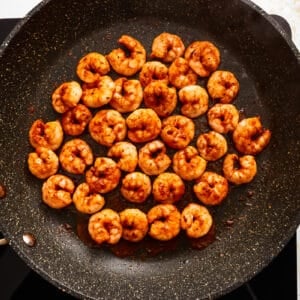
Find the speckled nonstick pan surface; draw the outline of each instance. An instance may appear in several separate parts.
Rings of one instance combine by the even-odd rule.
[[[0,137],[0,182],[7,188],[7,196],[0,201],[0,229],[10,241],[11,247],[36,271],[53,284],[78,297],[95,299],[100,298],[153,298],[158,299],[179,298],[200,298],[216,297],[228,292],[248,280],[269,263],[281,250],[294,233],[299,222],[300,195],[299,182],[299,125],[300,73],[299,54],[294,46],[271,18],[248,1],[159,1],[82,1],[67,0],[63,1],[45,1],[17,26],[6,42],[1,46],[0,69]],[[61,82],[76,79],[75,66],[80,57],[91,50],[106,53],[117,46],[117,40],[123,32],[134,36],[144,44],[149,54],[152,39],[164,30],[181,35],[186,45],[195,39],[209,40],[215,43],[221,51],[222,59],[220,69],[227,69],[235,73],[240,80],[241,90],[235,102],[245,116],[260,115],[265,126],[272,130],[272,140],[267,149],[258,156],[258,174],[252,183],[236,188],[231,187],[230,195],[221,206],[211,209],[215,220],[216,241],[202,250],[196,250],[184,245],[157,255],[146,257],[142,256],[119,258],[107,250],[88,247],[76,235],[77,216],[72,209],[53,211],[41,203],[41,182],[29,174],[26,163],[27,154],[31,151],[27,136],[31,123],[38,118],[52,120],[58,118],[50,104],[50,95]],[[30,231],[36,238],[36,246],[31,248],[23,243],[22,234]],[[103,154],[107,150],[94,146],[97,155]],[[197,125],[203,131],[205,119],[199,119]],[[189,186],[185,198],[193,197]],[[234,220],[231,226],[226,225],[226,220]],[[111,198],[119,194],[112,193]]]

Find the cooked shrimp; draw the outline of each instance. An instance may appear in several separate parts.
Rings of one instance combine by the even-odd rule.
[[[93,214],[97,212],[101,209],[102,209],[105,204],[105,200],[103,196],[98,193],[92,192],[88,184],[86,183],[82,183],[77,186],[73,195],[73,202],[77,210],[82,213],[89,214]]]
[[[103,193],[107,193],[111,191],[118,185],[121,175],[121,171],[117,165],[112,159],[104,157],[98,157],[95,161],[93,166],[88,170],[85,175],[86,181],[90,187],[93,192]]]
[[[207,234],[211,228],[213,223],[213,220],[211,215],[207,208],[201,205],[194,203],[189,203],[183,210],[181,214],[181,228],[186,231],[186,234],[191,238],[199,238]]]
[[[43,183],[42,190],[42,198],[43,202],[52,208],[56,209],[60,209],[66,207],[72,203],[72,195],[74,191],[75,186],[72,180],[68,177],[60,174],[56,174],[51,176]]]
[[[132,141],[137,143],[141,143],[150,141],[156,138],[160,134],[161,128],[161,121],[155,111],[151,109],[140,108],[131,113],[127,118],[126,123],[128,127],[128,138]]]
[[[126,79],[124,76],[115,80],[115,90],[113,94],[112,98],[109,104],[115,109],[121,113],[131,112],[135,110],[140,106],[143,99],[143,90],[141,84],[138,80],[132,79]]]
[[[166,83],[159,81],[151,82],[151,83],[145,87],[144,92],[144,102],[146,107],[151,108],[161,117],[165,117],[170,115],[176,107],[177,101],[177,96],[176,89],[172,87],[168,87]]]
[[[139,79],[142,86],[145,87],[152,82],[155,82],[160,81],[166,83],[164,84],[168,84],[169,80],[168,79],[168,67],[162,63],[158,61],[149,61],[144,64],[139,74]]]
[[[208,95],[205,89],[198,85],[188,85],[179,90],[178,94],[180,102],[182,103],[181,112],[184,115],[190,118],[195,118],[203,114],[207,111],[208,107]]]
[[[49,177],[57,172],[59,167],[59,161],[57,156],[54,151],[48,148],[43,147],[39,147],[35,149],[35,152],[29,153],[28,158],[28,167],[31,173],[35,176],[40,179],[44,179]]]
[[[216,100],[220,102],[225,104],[230,103],[235,99],[239,91],[239,83],[237,79],[234,74],[228,71],[223,71],[219,70],[212,73],[212,74],[209,78],[207,84],[207,89],[209,94],[213,100]]]
[[[152,193],[155,200],[163,204],[173,204],[179,201],[182,197],[185,191],[185,185],[181,178],[176,174],[174,173],[168,172],[164,172],[166,173],[162,173],[156,177],[153,183],[153,186]]]
[[[122,234],[122,238],[129,241],[133,242],[137,242],[142,240],[147,234],[148,230],[148,221],[147,216],[145,213],[138,209],[134,208],[128,208],[120,212],[120,219],[123,230]]]
[[[181,216],[178,210],[175,205],[169,204],[160,204],[153,207],[148,211],[147,215],[149,227],[149,235],[153,238],[161,241],[165,241],[170,240],[178,235],[180,231],[180,220]]]
[[[155,140],[148,143],[141,148],[140,147],[139,154],[138,163],[143,172],[149,175],[157,175],[163,172],[170,166],[171,162],[171,160],[167,154],[166,151],[167,150],[164,144],[164,143],[159,140]]]
[[[63,113],[65,112],[70,108],[75,107],[80,100],[82,95],[82,89],[79,83],[75,81],[70,81],[72,82],[66,82],[62,83],[59,87],[56,88],[52,95],[52,105],[55,111],[59,113]]]
[[[120,48],[112,50],[107,56],[108,61],[115,72],[124,76],[131,76],[138,72],[142,67],[146,61],[146,51],[142,44],[138,41],[132,37],[128,35],[122,35],[118,41],[121,45],[125,47],[130,54],[131,55],[127,56],[125,51]]]
[[[118,243],[122,236],[122,227],[119,214],[112,209],[106,208],[92,215],[89,220],[88,225],[88,230],[89,234],[94,241],[99,245],[105,243],[110,244],[114,244]]]
[[[182,150],[177,151],[174,155],[173,158],[173,169],[175,173],[179,175],[182,179],[187,180],[193,180],[200,177],[202,175],[206,168],[207,163],[206,160],[199,156],[198,152],[196,148],[192,146],[188,146]]]
[[[124,198],[133,203],[141,203],[145,202],[148,196],[150,195],[151,191],[151,181],[149,177],[147,175],[140,172],[133,172],[128,174],[124,177],[122,181],[121,192]]]
[[[189,66],[188,61],[181,57],[175,59],[172,63],[169,68],[169,80],[171,84],[175,87],[179,89],[189,85],[195,85],[197,81],[197,75]]]
[[[76,72],[79,78],[84,82],[88,83],[92,83],[97,82],[100,78],[102,76],[107,74],[110,70],[110,66],[106,58],[101,54],[96,52],[92,52],[87,54],[80,59],[78,64],[77,67]]]
[[[126,172],[133,172],[135,169],[137,165],[138,161],[138,155],[136,147],[132,144],[128,142],[122,141],[114,144],[109,150],[107,154],[108,158],[109,157],[118,159],[117,164],[120,169]]]
[[[162,123],[161,137],[166,144],[170,147],[176,149],[183,149],[190,143],[194,136],[195,132],[195,126],[192,120],[184,116],[178,115],[173,115],[164,119]]]
[[[65,133],[72,136],[76,136],[82,134],[87,126],[92,117],[92,113],[90,111],[85,105],[81,104],[77,104],[75,107],[65,112],[62,116],[61,121],[62,127]]]
[[[121,141],[125,139],[127,130],[125,120],[119,112],[111,109],[103,110],[97,112],[92,119],[89,124],[89,132],[92,138],[98,143],[105,146],[110,147],[116,142]]]
[[[217,103],[209,109],[207,115],[209,126],[215,131],[219,133],[227,133],[234,130],[236,127],[238,123],[239,119],[239,112],[235,106],[231,104],[225,104]]]
[[[240,184],[247,183],[253,180],[257,172],[257,167],[256,162],[254,156],[250,155],[246,155],[239,157],[238,155],[234,154],[227,154],[224,160],[223,165],[223,172],[226,179],[231,182],[238,185]]]
[[[188,61],[189,65],[193,70],[197,74],[202,77],[206,77],[210,75],[214,71],[217,69],[220,63],[220,53],[217,47],[213,43],[206,41],[195,41],[188,46],[185,52],[184,58]]]
[[[210,131],[199,135],[199,136],[196,143],[200,156],[202,156],[205,160],[210,161],[215,161],[222,157],[226,153],[228,149],[227,142],[224,136],[214,131]]]
[[[183,42],[179,36],[171,33],[163,32],[154,39],[152,45],[152,52],[150,56],[152,58],[156,58],[168,63],[173,61],[176,58],[182,56],[185,50],[185,47]]]
[[[98,108],[110,102],[113,96],[113,94],[115,90],[115,84],[111,77],[106,75],[107,76],[102,76],[96,81],[92,83],[84,83],[82,86],[83,91],[82,96],[82,102],[87,106],[93,108]]]
[[[237,126],[233,132],[233,139],[235,146],[240,153],[246,154],[255,155],[259,153],[268,145],[271,138],[271,132],[269,129],[265,129],[262,124],[259,117],[250,117],[252,118],[247,118],[239,122]]]
[[[195,184],[193,187],[194,192],[196,196],[200,201],[206,205],[218,205],[224,200],[228,193],[229,188],[228,187],[228,183],[227,179],[217,173],[213,172],[205,171],[201,177],[197,179]]]
[[[63,145],[59,155],[59,160],[61,165],[64,170],[70,173],[75,174],[83,174],[87,166],[93,164],[93,153],[91,148],[86,142],[81,139],[76,138],[68,141]]]
[[[60,121],[57,120],[44,123],[44,121],[40,119],[39,119],[35,121],[34,122],[29,131],[29,140],[31,145],[35,148],[40,147],[44,147],[48,148],[52,150],[55,150],[59,148],[63,141],[63,136],[64,138],[63,130]]]

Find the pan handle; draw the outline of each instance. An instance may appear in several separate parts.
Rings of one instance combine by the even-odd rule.
[[[8,240],[4,238],[1,238],[0,241],[0,246],[4,246],[4,245],[8,244]]]

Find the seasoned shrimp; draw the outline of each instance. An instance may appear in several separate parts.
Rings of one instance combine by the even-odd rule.
[[[77,186],[77,187],[74,192],[73,197],[73,202],[77,210],[82,213],[89,214],[93,214],[97,212],[102,209],[105,204],[105,200],[103,196],[98,193],[92,192],[88,184],[86,183],[82,183]]]
[[[144,92],[144,102],[146,107],[151,108],[161,117],[166,117],[170,115],[176,107],[177,101],[177,95],[175,87],[169,87],[164,83],[160,81],[151,82],[151,83],[145,87]]]
[[[174,60],[169,68],[169,80],[172,85],[177,88],[180,89],[186,86],[191,85],[195,85],[197,81],[197,74],[190,68],[187,60],[181,57],[179,57]]]
[[[167,63],[171,62],[176,58],[182,56],[185,50],[185,47],[183,42],[181,38],[177,35],[165,32],[163,32],[154,39],[152,45],[152,52],[150,56],[152,58],[156,58],[162,60],[162,61]]]
[[[211,228],[213,223],[213,220],[211,215],[207,208],[201,205],[194,203],[189,203],[183,210],[181,214],[181,228],[186,231],[187,236],[191,238],[199,238],[207,234]]]
[[[59,87],[56,88],[52,95],[52,105],[55,111],[59,113],[63,113],[67,111],[69,109],[76,106],[79,101],[80,101],[82,94],[82,89],[79,83],[75,81],[70,81],[72,82],[66,82],[62,83]]]
[[[104,157],[98,157],[95,161],[93,166],[88,170],[85,175],[86,181],[90,187],[93,192],[103,193],[107,193],[111,191],[118,185],[121,175],[121,171],[117,165],[112,159]]]
[[[161,121],[160,119],[154,110],[148,108],[144,109],[145,108],[140,108],[131,113],[126,119],[126,123],[128,127],[128,138],[132,141],[137,143],[141,143],[150,141],[156,138],[160,134],[161,128]]]
[[[212,74],[209,78],[207,84],[207,89],[209,94],[213,100],[216,100],[224,104],[231,103],[236,97],[239,91],[239,83],[237,79],[234,74],[228,71],[223,71],[219,70],[212,73]]]
[[[115,90],[113,94],[112,98],[109,104],[115,109],[121,113],[131,112],[135,110],[140,106],[143,99],[143,90],[141,84],[138,80],[132,79],[126,79],[124,76],[115,80]]]
[[[97,82],[100,78],[102,76],[107,74],[110,70],[110,66],[106,58],[102,54],[95,52],[91,52],[82,57],[79,61],[76,70],[77,76],[84,82],[88,83],[92,83]]]
[[[140,147],[139,154],[138,163],[143,172],[149,175],[157,175],[163,172],[170,166],[171,162],[171,160],[167,154],[166,151],[167,150],[164,144],[164,143],[159,140],[155,140],[148,143],[141,148]]]
[[[219,133],[227,133],[234,130],[236,127],[238,123],[239,119],[239,112],[235,106],[231,104],[224,104],[218,103],[209,109],[209,110],[207,114],[208,122],[209,126],[215,131]]]
[[[29,153],[28,158],[28,167],[31,173],[35,176],[40,179],[44,179],[49,177],[57,172],[59,167],[59,161],[57,156],[54,151],[48,148],[43,147],[39,147],[35,149],[35,152]]]
[[[151,181],[149,177],[147,175],[140,172],[133,172],[128,174],[124,177],[122,181],[121,192],[124,198],[133,203],[141,203],[145,202],[148,196],[150,195],[151,191]]]
[[[200,177],[202,175],[206,168],[207,163],[206,160],[199,156],[198,152],[196,148],[192,146],[188,146],[182,150],[180,150],[175,153],[173,157],[173,169],[175,173],[179,175],[182,179],[187,180],[193,180]]]
[[[72,180],[68,177],[60,174],[56,174],[51,176],[43,183],[42,190],[42,198],[43,202],[52,208],[56,209],[60,209],[66,207],[72,203],[72,195],[74,191],[75,186]]]
[[[85,105],[81,104],[77,104],[75,107],[69,110],[62,115],[61,121],[62,127],[65,133],[72,136],[76,136],[82,134],[87,126],[92,117],[92,113],[91,112]]]
[[[108,157],[114,158],[118,159],[118,160],[117,164],[120,169],[126,172],[133,172],[135,169],[137,165],[138,161],[138,155],[136,147],[132,144],[128,142],[122,141],[114,144],[109,150],[107,154]]]
[[[235,146],[240,153],[246,154],[255,155],[259,153],[268,145],[271,138],[271,131],[264,128],[259,117],[250,117],[252,118],[247,118],[239,122],[237,126],[233,132],[233,139]]]
[[[123,230],[122,234],[122,238],[129,241],[133,242],[137,242],[142,240],[147,234],[148,230],[148,221],[147,216],[145,213],[138,209],[134,208],[128,208],[120,212],[120,219]]]
[[[158,61],[149,61],[144,64],[139,74],[139,79],[142,86],[145,87],[152,82],[155,82],[160,81],[166,83],[164,84],[168,84],[169,80],[168,79],[168,67],[162,63]]]
[[[98,108],[110,102],[113,96],[113,94],[115,90],[115,84],[111,77],[106,75],[107,76],[102,76],[96,81],[92,83],[84,83],[82,86],[83,91],[82,96],[82,102],[87,106],[93,108]]]
[[[64,170],[70,173],[75,174],[83,174],[87,166],[93,164],[93,153],[91,147],[84,141],[80,139],[76,138],[68,141],[63,145],[59,155],[59,160],[61,165]]]
[[[180,231],[180,220],[181,216],[178,210],[175,205],[169,204],[160,204],[153,207],[148,211],[147,215],[149,227],[149,235],[153,238],[161,241],[165,241],[170,240],[178,235]]]
[[[105,243],[110,244],[114,244],[118,243],[122,236],[122,227],[119,214],[112,209],[106,208],[94,214],[89,218],[88,227],[88,231],[91,238],[99,245]]]
[[[179,201],[183,195],[185,191],[185,185],[181,178],[176,174],[170,172],[166,172],[161,174],[156,177],[153,183],[153,186],[152,193],[155,200],[163,204],[173,204]]]
[[[111,66],[115,72],[124,76],[131,76],[138,72],[142,67],[146,61],[146,51],[142,44],[138,41],[132,37],[128,35],[122,35],[118,41],[119,43],[127,49],[130,54],[131,55],[127,56],[125,51],[120,48],[113,50],[106,56]]]
[[[247,183],[253,180],[257,172],[257,167],[256,162],[254,156],[250,155],[246,155],[239,157],[238,155],[234,154],[227,154],[224,160],[223,165],[223,172],[226,179],[231,182],[238,185],[240,184]]]
[[[210,161],[215,161],[224,156],[228,149],[227,142],[224,136],[214,131],[210,131],[199,135],[199,136],[196,143],[200,156],[202,156],[205,160]]]
[[[63,135],[63,130],[61,124],[59,120],[52,121],[44,123],[45,122],[41,119],[37,119],[39,120],[34,121],[29,131],[29,140],[31,145],[35,148],[40,147],[44,147],[48,148],[52,150],[56,150],[59,148],[63,141],[64,133]]]
[[[89,124],[89,132],[92,138],[98,143],[105,146],[110,147],[116,142],[121,141],[125,139],[127,130],[125,120],[119,112],[111,109],[104,110],[98,111],[92,119]]]
[[[196,196],[200,201],[206,205],[211,205],[211,206],[220,204],[224,200],[227,195],[229,190],[228,183],[227,179],[220,175],[214,172],[207,171],[202,174],[202,176],[197,179],[195,184],[193,187],[194,192]]]
[[[195,126],[192,120],[184,116],[178,115],[174,115],[168,117],[163,120],[162,124],[161,137],[166,144],[170,147],[176,149],[183,149],[190,143],[194,136],[195,132]]]
[[[188,46],[185,52],[184,58],[188,61],[189,65],[193,70],[197,74],[202,77],[206,77],[210,75],[214,71],[217,69],[220,63],[220,53],[217,47],[213,43],[206,41],[195,41]]]
[[[208,95],[205,89],[198,85],[188,85],[179,90],[178,94],[180,102],[182,103],[181,112],[184,115],[190,118],[195,118],[203,114],[207,111],[208,107]]]

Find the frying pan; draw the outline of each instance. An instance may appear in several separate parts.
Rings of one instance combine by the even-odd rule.
[[[0,68],[1,133],[0,162],[1,169],[0,182],[6,189],[6,196],[0,200],[0,218],[1,230],[9,240],[10,245],[29,266],[51,283],[77,297],[93,299],[106,298],[211,298],[220,296],[243,284],[268,264],[279,253],[295,232],[299,221],[300,195],[299,184],[299,139],[300,59],[296,48],[274,20],[249,1],[188,0],[172,1],[122,1],[112,0],[64,1],[45,1],[34,9],[24,20],[19,23],[1,47]],[[49,105],[51,92],[63,81],[76,80],[75,68],[79,58],[91,50],[106,53],[117,47],[117,39],[124,33],[130,34],[142,42],[149,53],[153,37],[164,31],[175,33],[182,37],[186,45],[195,40],[209,40],[215,43],[221,51],[222,60],[220,68],[234,72],[240,81],[241,89],[235,103],[245,116],[260,115],[264,125],[272,130],[272,138],[268,147],[257,157],[258,173],[254,181],[247,185],[236,188],[232,186],[229,195],[222,205],[211,209],[214,218],[215,241],[200,251],[184,244],[151,256],[119,257],[107,249],[90,247],[83,242],[76,232],[78,221],[72,208],[55,212],[41,203],[41,182],[29,174],[26,164],[27,154],[32,150],[28,141],[28,130],[35,119],[53,120],[59,117]],[[33,234],[36,240],[34,247],[28,247],[23,241],[23,233]],[[104,149],[94,146],[97,155],[104,154]],[[191,189],[187,188],[186,198],[193,197]],[[204,120],[200,119],[195,121],[201,127]],[[201,79],[200,84],[205,85],[206,81]]]

